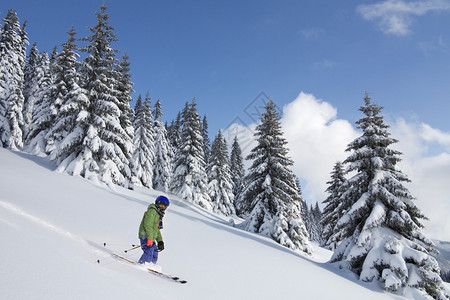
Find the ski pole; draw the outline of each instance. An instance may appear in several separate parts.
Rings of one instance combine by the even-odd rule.
[[[143,245],[131,245],[134,247],[126,250],[123,251],[126,253],[129,251],[136,249],[142,246]]]

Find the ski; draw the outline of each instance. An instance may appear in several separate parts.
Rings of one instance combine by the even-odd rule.
[[[186,280],[182,280],[178,277],[167,274],[157,271],[153,270],[149,268],[145,268],[148,272],[166,279],[168,279],[178,283],[183,284],[187,283],[187,281]],[[122,256],[114,253],[112,253],[112,255],[113,257],[122,261],[124,261],[134,265],[138,265],[138,263]]]

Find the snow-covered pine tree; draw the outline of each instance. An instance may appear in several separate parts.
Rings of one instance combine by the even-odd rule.
[[[318,202],[317,201],[314,207],[311,207],[311,211],[313,220],[317,234],[314,235],[310,240],[314,241],[320,244],[322,241],[322,237],[323,227],[320,222],[320,221],[322,217],[322,212],[319,206]]]
[[[182,119],[181,112],[178,112],[177,116],[175,120],[172,120],[171,124],[168,128],[168,138],[172,148],[175,153],[179,148],[181,143],[181,139]]]
[[[345,181],[344,170],[343,166],[341,162],[336,162],[336,163],[331,174],[331,180],[326,183],[329,185],[326,191],[329,195],[323,202],[325,205],[321,221],[320,221],[323,228],[322,235],[323,247],[331,250],[335,250],[339,243],[330,239],[333,234],[335,225],[336,225],[338,220],[342,217],[343,213],[341,210],[341,205],[340,199],[342,192],[342,186]]]
[[[62,49],[59,54],[54,49],[53,67],[51,67],[54,80],[53,95],[60,95],[61,99],[55,98],[58,103],[58,113],[54,117],[51,128],[45,136],[46,142],[46,152],[50,154],[50,158],[59,165],[58,171],[69,171],[68,166],[82,151],[84,147],[83,142],[88,130],[89,126],[87,118],[89,106],[89,100],[86,95],[86,91],[80,87],[80,75],[79,71],[80,64],[76,59],[80,57],[75,51],[77,47],[75,43],[75,38],[76,32],[73,27],[67,32],[68,38],[66,42],[62,44]],[[73,174],[78,174],[78,170],[74,170]],[[79,161],[83,160],[80,156]]]
[[[133,83],[131,81],[130,67],[129,56],[125,53],[124,53],[120,62],[121,63],[116,66],[117,70],[117,74],[119,75],[117,82],[117,86],[118,94],[117,98],[118,102],[117,104],[121,112],[119,119],[121,127],[124,129],[127,135],[127,140],[125,143],[121,143],[122,146],[126,146],[130,147],[134,144],[132,143],[134,136],[134,130],[132,122],[133,115],[133,111],[130,104],[133,100],[131,95],[134,91],[132,87]],[[126,154],[128,159],[130,158],[133,152],[132,146],[130,149],[123,149],[122,151]]]
[[[135,168],[134,172],[136,176],[134,183],[139,186],[144,186],[151,189],[153,185],[152,181],[153,177],[154,147],[154,133],[152,115],[149,93],[147,93],[143,104],[142,102],[142,98],[139,94],[136,104],[135,109],[134,127],[135,129],[133,145],[134,143],[134,152],[132,158]]]
[[[209,138],[208,127],[208,122],[205,114],[203,118],[201,130],[203,139],[203,148],[205,160],[205,164],[208,165],[211,154],[211,143]]]
[[[182,126],[181,121],[181,112],[178,112],[176,120],[172,120],[170,124],[171,125],[168,125],[166,120],[165,126],[167,131],[167,138],[169,142],[170,147],[170,151],[169,153],[170,157],[171,175],[173,172],[176,154],[180,146],[181,138],[181,130]],[[171,179],[169,182],[169,189],[170,187],[170,183]]]
[[[238,195],[239,195],[243,188],[243,179],[245,175],[245,170],[244,168],[242,152],[236,135],[235,137],[232,146],[230,160],[230,170],[231,178],[233,185],[233,194],[235,199],[238,199]]]
[[[23,94],[24,82],[24,75],[23,71],[26,59],[26,45],[28,45],[28,41],[25,29],[25,23],[20,28],[19,19],[15,10],[9,10],[6,16],[3,20],[4,23],[0,30],[0,146],[14,150],[17,150],[23,147],[23,134],[22,130],[23,122],[23,112],[24,98]]]
[[[195,97],[190,104],[187,102],[182,113],[183,121],[183,126],[181,134],[181,142],[174,158],[174,171],[171,179],[170,188],[172,192],[181,196],[184,200],[198,205],[206,209],[211,210],[210,198],[207,192],[207,178],[205,170],[205,166],[203,148],[203,140],[201,132],[201,120],[196,108]]]
[[[26,151],[35,155],[46,155],[46,135],[52,125],[52,112],[51,110],[53,102],[51,98],[52,81],[52,77],[50,73],[49,58],[46,52],[43,52],[39,57],[36,70],[36,83],[33,87],[32,93],[29,97],[33,97],[33,107],[30,124],[27,128],[25,139]]]
[[[320,233],[318,229],[314,214],[314,209],[312,205],[311,204],[308,208],[308,213],[304,222],[308,232],[310,241],[314,241],[317,242],[320,236]]]
[[[55,82],[55,76],[54,76],[56,72],[54,72],[55,65],[57,61],[57,57],[59,53],[58,54],[58,49],[55,45],[52,51],[49,56],[50,66],[50,71],[52,82]]]
[[[171,120],[170,125],[167,120],[165,123],[165,127],[166,129],[169,142],[171,145],[172,147],[172,143],[171,141],[173,134],[172,134],[174,126],[175,126],[175,121],[173,120]]]
[[[57,59],[58,53],[57,46],[53,46],[55,47],[53,48],[49,58],[50,60],[50,66],[53,66],[56,62],[56,57]]]
[[[272,100],[269,100],[265,107],[265,111],[260,119],[261,123],[256,128],[255,136],[258,145],[253,149],[246,159],[252,159],[253,163],[245,180],[246,185],[240,196],[243,204],[242,209],[243,214],[246,219],[244,226],[246,230],[267,235],[284,246],[310,254],[313,252],[308,239],[308,235],[301,216],[301,201],[292,170],[293,161],[287,157],[288,149],[285,147],[287,143],[282,135],[280,117]]]
[[[309,236],[309,240],[315,242],[320,243],[321,239],[321,229],[319,223],[319,219],[316,218],[317,213],[316,209],[312,205],[308,205],[304,200],[301,207],[302,209],[302,218]],[[320,210],[319,208],[319,212],[320,214]]]
[[[300,199],[301,197],[303,201],[301,202],[305,202],[302,197],[302,190],[300,182],[300,180],[296,175],[295,177],[295,181],[298,191]]]
[[[73,161],[67,164],[67,168],[60,168],[60,170],[92,180],[99,180],[107,184],[116,184],[124,186],[129,186],[131,178],[130,164],[127,154],[123,149],[129,149],[133,147],[126,144],[130,142],[125,130],[120,123],[121,111],[119,107],[118,93],[118,80],[120,76],[116,70],[117,62],[115,56],[117,51],[110,46],[116,39],[113,32],[114,28],[109,25],[109,16],[106,12],[106,5],[102,4],[100,12],[96,12],[97,24],[93,27],[89,27],[92,35],[81,40],[89,42],[87,46],[80,49],[88,54],[82,65],[82,86],[86,91],[89,106],[85,114],[78,116],[78,120],[85,123],[86,128],[83,132],[83,146],[80,152],[76,153]]]
[[[167,134],[169,134],[169,131],[170,127],[167,120],[166,120],[164,124],[164,125],[166,129]],[[172,124],[173,123],[173,119],[171,123]]]
[[[301,201],[301,216],[304,223],[306,229],[308,233],[308,237],[309,237],[310,231],[311,215],[308,204],[307,205],[306,201]]]
[[[210,160],[207,168],[209,197],[211,197],[212,211],[225,216],[235,215],[234,201],[234,197],[232,189],[233,184],[231,178],[230,164],[226,142],[220,130],[219,131],[213,142]]]
[[[130,66],[129,57],[126,52],[122,55],[122,59],[116,67],[119,76],[117,81],[118,99],[118,105],[121,112],[120,118],[120,123],[127,133],[132,141],[134,135],[134,131],[132,123],[133,114],[133,110],[130,105],[133,100],[131,95],[134,91],[132,87],[133,83],[131,81]]]
[[[161,103],[159,99],[155,102],[154,115],[154,151],[153,174],[153,188],[160,191],[167,192],[170,182],[172,151],[170,144],[167,137],[167,132],[162,120],[162,115]]]
[[[308,205],[306,201],[302,197],[302,191],[300,181],[296,175],[295,181],[298,191],[299,196],[301,200],[301,216],[304,223],[309,236],[309,240],[315,242],[320,243],[321,239],[321,226],[319,225],[320,217],[321,212],[317,202],[315,207]]]
[[[143,105],[142,101],[142,97],[139,93],[137,100],[136,100],[134,109],[132,119],[132,123],[135,130],[135,125],[137,121],[138,117],[138,111],[141,111],[142,109],[142,105]]]
[[[32,120],[32,116],[34,104],[36,100],[35,93],[38,89],[39,91],[40,82],[44,74],[42,68],[40,68],[39,63],[41,54],[40,54],[36,43],[34,43],[30,51],[25,65],[24,72],[24,88],[23,93],[24,99],[23,116],[24,120],[23,131],[23,136],[25,140],[28,132],[28,128]]]
[[[346,205],[345,214],[337,221],[335,236],[342,241],[332,256],[331,261],[348,268],[356,273],[362,281],[380,280],[384,285],[386,290],[395,291],[406,285],[416,288],[438,299],[450,298],[450,294],[446,291],[439,274],[438,262],[428,253],[435,251],[433,242],[422,234],[423,225],[420,220],[427,219],[414,202],[414,198],[403,184],[410,179],[395,167],[401,153],[388,147],[398,141],[390,137],[389,126],[384,123],[383,117],[379,115],[382,107],[372,103],[366,91],[364,100],[366,105],[359,107],[365,116],[355,123],[364,133],[348,145],[347,151],[353,151],[343,163],[348,164],[346,171],[357,173],[344,183],[345,190],[340,199]]]
[[[153,115],[154,121],[159,120],[162,122],[162,115],[163,117],[161,102],[159,98],[154,105]],[[166,131],[168,130],[165,127]],[[163,125],[164,127],[164,124]]]
[[[135,176],[134,172],[135,168],[132,158],[132,154],[134,153],[134,128],[132,123],[133,115],[133,110],[130,105],[133,100],[131,95],[134,91],[132,87],[133,83],[131,81],[130,67],[129,56],[125,53],[124,53],[120,62],[116,67],[118,77],[117,82],[117,89],[118,93],[117,98],[117,105],[120,111],[119,119],[121,127],[125,130],[125,135],[122,135],[123,140],[118,145],[125,157],[124,162],[129,162],[124,164],[121,171],[129,182],[135,182]]]

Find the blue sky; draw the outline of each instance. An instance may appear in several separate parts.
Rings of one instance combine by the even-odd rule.
[[[197,97],[199,112],[208,116],[211,136],[231,123],[262,91],[281,107],[294,100],[301,91],[311,93],[336,107],[339,116],[354,122],[360,117],[358,109],[363,102],[363,94],[366,89],[376,102],[385,107],[384,113],[417,118],[435,127],[449,132],[450,126],[447,116],[450,111],[450,17],[449,1],[282,1],[111,1],[106,1],[112,25],[119,40],[113,47],[127,52],[130,57],[134,86],[137,94],[144,94],[149,89],[152,100],[161,99],[166,118],[170,120],[193,97]],[[100,9],[101,1],[60,1],[15,1],[3,0],[0,9],[2,18],[10,7],[16,9],[21,20],[27,19],[30,43],[37,42],[39,49],[48,51],[66,41],[66,32],[73,24],[80,37],[88,35],[86,27],[95,25],[95,11]],[[406,32],[392,30],[382,18],[392,15],[406,25]],[[430,4],[421,9],[420,3]]]
[[[119,40],[113,47],[130,55],[132,79],[136,93],[144,95],[148,89],[152,100],[161,99],[166,120],[173,119],[186,102],[196,96],[200,115],[207,115],[211,140],[219,129],[234,124],[226,133],[229,139],[237,131],[245,154],[250,150],[256,115],[267,96],[272,98],[283,114],[282,122],[291,156],[295,162],[293,170],[300,179],[305,200],[311,203],[324,201],[329,174],[337,160],[344,160],[349,154],[345,152],[346,145],[359,135],[354,122],[363,116],[358,109],[363,103],[364,90],[368,91],[374,102],[384,107],[382,112],[394,138],[400,141],[394,148],[404,153],[399,168],[413,181],[408,187],[418,199],[418,205],[431,220],[426,225],[431,236],[450,242],[450,221],[447,214],[450,209],[450,142],[450,0],[384,0],[336,1],[332,0],[296,1],[111,1],[107,2],[111,23]],[[31,1],[1,0],[0,17],[4,17],[9,8],[16,9],[21,20],[28,20],[27,32],[31,43],[37,42],[39,49],[49,51],[67,40],[66,32],[73,24],[80,37],[89,36],[87,27],[96,25],[95,11],[99,11],[102,1],[80,0],[75,2],[63,0]]]

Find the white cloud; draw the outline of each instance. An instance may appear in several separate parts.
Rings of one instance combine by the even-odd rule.
[[[435,129],[430,126],[426,124],[421,124],[421,129],[419,133],[421,138],[428,142],[436,142],[440,144],[441,145],[446,146],[450,151],[450,135],[447,133],[445,133],[438,129]]]
[[[326,182],[330,180],[330,173],[336,161],[344,161],[350,153],[344,151],[348,144],[361,134],[348,120],[337,119],[337,109],[329,103],[317,98],[313,95],[301,92],[295,100],[283,107],[282,126],[288,143],[289,155],[295,162],[293,169],[294,173],[301,178],[304,197],[309,203],[322,202],[328,195],[324,192],[327,187]],[[412,182],[407,184],[408,188],[417,199],[416,204],[430,220],[424,222],[427,236],[443,240],[450,241],[450,220],[447,215],[450,209],[450,134],[434,128],[428,125],[414,122],[408,122],[404,119],[399,118],[391,123],[389,131],[398,142],[390,147],[403,152],[402,159],[398,166],[400,170],[410,178]],[[256,125],[234,124],[224,131],[230,145],[236,134],[241,144],[246,145],[243,150],[244,158],[255,144],[253,134]],[[252,162],[247,162],[247,167]]]
[[[395,122],[390,131],[393,137],[400,141],[395,145],[397,150],[403,153],[402,160],[399,164],[399,169],[408,176],[411,181],[408,185],[409,190],[417,199],[416,204],[430,220],[424,222],[426,232],[429,237],[450,241],[450,220],[447,215],[450,210],[450,133],[445,133],[426,124],[410,123],[399,117]]]
[[[369,21],[374,21],[382,32],[399,36],[406,35],[411,32],[410,27],[415,17],[424,15],[429,12],[436,11],[443,11],[450,10],[450,2],[447,0],[424,0],[414,1],[392,0],[387,0],[387,1],[371,4],[365,4],[357,6],[357,12],[362,15],[363,18]]]
[[[329,181],[329,175],[336,161],[343,161],[346,157],[345,150],[347,146],[357,135],[357,133],[348,121],[337,119],[337,109],[328,103],[316,98],[311,94],[302,93],[296,99],[283,108],[282,126],[290,149],[289,155],[295,160],[294,173],[301,178],[305,186],[302,186],[303,192],[306,199],[311,202],[322,202],[326,197],[325,189],[327,188],[326,182]]]

